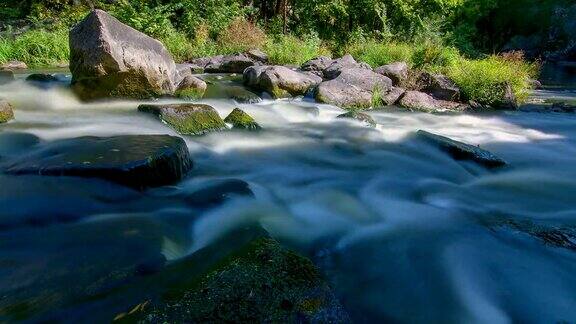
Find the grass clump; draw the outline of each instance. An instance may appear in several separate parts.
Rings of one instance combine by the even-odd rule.
[[[266,34],[258,27],[252,23],[242,18],[239,18],[235,20],[225,29],[218,35],[217,41],[219,46],[226,52],[242,52],[254,49],[262,48],[266,42]]]
[[[365,62],[373,67],[377,67],[395,62],[402,61],[406,62],[410,65],[412,62],[412,58],[414,54],[414,46],[409,44],[400,42],[392,42],[386,43],[373,40],[365,40],[360,42],[356,42],[350,45],[346,48],[346,52],[350,53],[353,56],[359,61]]]
[[[313,58],[324,55],[325,56],[331,56],[330,51],[325,47],[323,45],[320,39],[315,35],[309,35],[303,38],[298,38],[291,35],[281,35],[269,39],[264,47],[264,51],[268,54],[270,61],[274,64],[278,64],[282,65],[287,64],[300,65]]]
[[[4,37],[0,36],[0,64],[5,63],[11,60],[17,60],[25,62],[31,67],[40,67],[60,64],[68,61],[69,57],[68,30],[64,29],[60,29],[53,31],[41,30],[32,30],[15,37]]]
[[[477,60],[461,59],[456,62],[445,69],[446,74],[459,86],[465,98],[476,101],[481,104],[492,105],[498,104],[502,99],[504,95],[506,85],[510,85],[512,90],[519,102],[524,101],[527,97],[531,88],[530,80],[538,75],[538,63],[529,63],[525,61],[520,57],[502,56],[497,56],[493,55],[481,60]]]

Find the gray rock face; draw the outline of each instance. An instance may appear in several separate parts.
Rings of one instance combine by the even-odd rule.
[[[201,98],[205,92],[207,88],[206,82],[196,77],[188,70],[183,70],[180,74],[181,79],[178,85],[176,93],[177,96],[183,98],[189,98],[193,99],[197,98]]]
[[[208,132],[225,129],[226,125],[213,107],[203,104],[197,104],[187,103],[185,104],[165,104],[153,105],[145,104],[138,107],[139,111],[151,113],[160,117],[164,122],[172,127],[181,134],[188,135],[201,135]]]
[[[350,55],[348,54],[340,58],[333,60],[327,68],[323,70],[323,75],[325,79],[330,80],[334,79],[339,76],[342,71],[346,69],[358,69],[373,70],[368,64],[362,62],[358,62]]]
[[[295,71],[283,66],[257,66],[247,68],[244,72],[243,76],[245,85],[256,90],[266,91],[275,98],[279,98],[291,96],[304,95],[307,91],[321,82],[321,78],[313,75]]]
[[[397,87],[392,87],[390,91],[388,93],[381,95],[382,104],[389,106],[396,104],[406,91],[405,89]]]
[[[3,99],[0,99],[0,124],[8,122],[10,120],[14,119],[14,116],[13,109],[10,103]]]
[[[6,84],[11,82],[15,80],[15,77],[13,71],[9,70],[0,70],[0,85]]]
[[[23,62],[15,60],[12,60],[0,66],[0,70],[23,70],[28,69],[28,66]]]
[[[371,106],[373,102],[375,92],[383,96],[389,93],[392,89],[392,82],[389,78],[366,69],[359,68],[343,69],[338,77],[332,80],[323,82],[316,88],[316,100],[320,102],[331,104],[344,108],[367,108]]]
[[[418,81],[421,87],[421,90],[432,95],[435,98],[440,100],[455,101],[460,101],[460,90],[454,82],[447,77],[443,75],[439,74],[433,74],[425,72],[426,73],[422,73]]]
[[[321,56],[310,60],[306,62],[302,65],[300,69],[303,71],[312,72],[317,75],[319,76],[323,76],[323,71],[329,67],[332,63],[334,61],[330,58],[325,56]]]
[[[3,172],[10,174],[29,174],[53,176],[69,176],[101,178],[139,189],[170,184],[181,180],[192,166],[192,162],[185,142],[181,138],[165,135],[129,135],[104,138],[94,137],[82,137],[57,141],[41,146],[29,153],[9,161],[3,165]]]
[[[243,73],[246,68],[253,66],[264,64],[268,60],[263,58],[264,53],[258,54],[258,52],[245,53],[228,55],[222,55],[206,58],[202,58],[191,61],[191,63],[203,68],[206,73]]]
[[[246,54],[247,56],[258,62],[266,64],[267,62],[268,64],[269,59],[268,55],[264,52],[258,49],[253,49],[246,52]]]
[[[476,146],[471,145],[453,140],[449,138],[431,133],[420,129],[417,133],[418,137],[435,145],[457,160],[469,160],[488,168],[495,168],[507,165],[507,162],[496,156],[490,152],[482,149]]]
[[[404,108],[417,111],[432,112],[459,111],[464,111],[470,108],[470,106],[465,104],[454,102],[442,100],[438,100],[427,94],[422,92],[416,91],[407,91],[399,101],[399,105]]]
[[[387,77],[390,78],[395,86],[400,85],[408,78],[409,67],[408,67],[407,63],[403,62],[395,62],[390,64],[378,67],[374,71]]]
[[[350,111],[348,112],[337,116],[337,118],[344,119],[354,119],[364,123],[369,126],[372,127],[376,127],[376,123],[374,119],[369,115],[365,113],[354,111]]]
[[[101,10],[94,10],[81,22],[70,31],[70,67],[73,87],[80,97],[84,99],[92,99],[106,97],[122,97],[145,98],[174,94],[180,81],[177,77],[176,66],[170,54],[160,42],[122,23],[107,13]]]

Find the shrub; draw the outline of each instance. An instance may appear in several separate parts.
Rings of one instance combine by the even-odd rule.
[[[25,62],[32,67],[48,66],[68,61],[69,57],[68,30],[63,29],[54,31],[36,30],[29,31],[14,38],[0,38],[0,62],[3,63],[10,60],[19,60]]]
[[[450,66],[461,60],[461,56],[459,52],[456,48],[446,46],[433,43],[424,43],[424,44],[417,46],[412,56],[412,65],[417,68],[433,70],[437,71],[444,67]]]
[[[238,18],[232,22],[229,26],[220,33],[217,40],[219,45],[228,52],[243,52],[251,49],[262,48],[266,41],[266,35],[262,30],[252,23],[242,18]]]
[[[399,61],[403,61],[411,64],[414,49],[411,45],[404,43],[396,43],[392,42],[388,43],[379,42],[374,40],[368,40],[364,41],[356,42],[346,48],[347,52],[354,56],[357,60],[365,62],[374,67],[383,65]]]
[[[268,54],[271,63],[278,64],[292,64],[299,65],[311,59],[323,55],[328,56],[332,55],[327,48],[323,46],[317,35],[310,35],[301,39],[291,35],[282,35],[268,40],[263,50]]]
[[[504,94],[503,85],[509,84],[519,101],[525,100],[530,91],[530,79],[534,78],[538,73],[538,63],[526,63],[521,56],[491,56],[484,59],[478,60],[474,60],[462,59],[445,70],[447,74],[461,89],[465,97],[483,104],[491,105],[500,102]]]

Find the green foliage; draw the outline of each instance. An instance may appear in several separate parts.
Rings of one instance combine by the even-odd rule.
[[[521,101],[526,99],[530,85],[530,79],[534,78],[538,72],[538,65],[534,63],[527,63],[522,60],[498,56],[492,56],[479,60],[474,60],[462,59],[445,70],[447,74],[461,89],[466,98],[483,104],[492,105],[498,103],[502,98],[504,94],[504,85],[509,84],[517,98]]]
[[[414,47],[410,44],[398,42],[393,42],[387,43],[374,40],[363,40],[353,43],[347,47],[346,51],[355,57],[357,60],[365,62],[374,67],[376,67],[398,61],[403,61],[411,64],[414,53]]]
[[[302,39],[291,35],[283,35],[270,39],[265,45],[264,50],[268,55],[271,62],[275,64],[292,64],[299,65],[315,57],[323,55],[330,55],[329,50],[324,47],[317,35],[310,35]]]
[[[15,38],[3,37],[0,38],[0,62],[3,63],[12,60],[17,60],[25,62],[32,67],[54,65],[60,63],[67,62],[69,57],[68,35],[68,31],[63,29],[55,31],[33,30],[29,31]]]

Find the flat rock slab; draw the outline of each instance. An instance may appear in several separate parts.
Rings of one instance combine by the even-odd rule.
[[[103,138],[90,136],[56,141],[39,147],[29,153],[7,161],[1,168],[6,174],[30,174],[52,176],[70,176],[100,178],[108,180],[138,189],[172,184],[182,179],[192,167],[192,162],[186,144],[182,138],[165,135],[127,135]]]
[[[421,130],[418,130],[417,136],[439,147],[443,151],[444,151],[457,160],[467,160],[475,162],[487,168],[496,168],[506,166],[507,162],[496,156],[490,152],[476,146],[456,141],[446,137]]]
[[[187,104],[167,104],[153,105],[145,104],[138,107],[139,111],[152,113],[159,116],[164,122],[171,126],[183,135],[201,135],[211,131],[215,131],[227,128],[224,122],[213,107],[203,104]]]
[[[406,91],[399,101],[398,104],[402,107],[410,110],[434,113],[439,112],[462,112],[470,109],[469,105],[457,102],[436,99],[427,93],[416,91]]]

